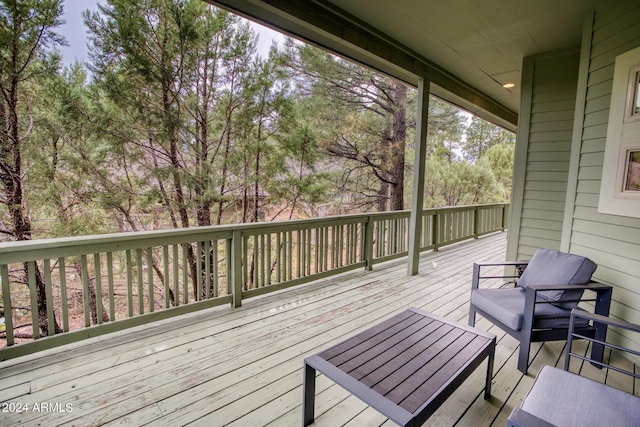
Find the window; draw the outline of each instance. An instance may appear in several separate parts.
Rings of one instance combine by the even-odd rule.
[[[601,185],[598,208],[599,213],[636,217],[640,217],[640,46],[616,57],[614,72]]]
[[[635,91],[633,107],[633,111],[632,114],[635,115],[640,114],[640,71],[639,71],[635,73],[635,80],[634,85]]]
[[[625,118],[625,122],[640,120],[640,64],[631,68],[629,75],[629,85],[627,89],[627,101]]]
[[[636,192],[640,192],[640,150],[626,150],[625,155],[626,160],[625,175],[624,173],[625,178],[624,187],[623,191],[628,192],[632,191]]]

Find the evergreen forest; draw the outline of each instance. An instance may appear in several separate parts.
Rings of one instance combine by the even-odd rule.
[[[370,211],[403,210],[410,206],[415,123],[416,91],[410,86],[293,39],[272,46],[267,55],[258,54],[255,26],[241,18],[197,0],[107,0],[95,11],[82,14],[88,34],[89,61],[64,67],[59,48],[68,42],[57,32],[62,24],[63,0],[0,0],[0,240],[17,240],[312,217]],[[425,208],[509,201],[515,135],[431,96],[429,111],[428,163],[425,190]]]

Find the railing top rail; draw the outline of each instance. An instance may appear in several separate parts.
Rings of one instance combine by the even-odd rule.
[[[361,213],[308,219],[280,220],[268,222],[248,223],[163,230],[149,230],[143,231],[57,238],[38,239],[27,241],[0,242],[0,264],[36,260],[45,258],[71,256],[94,253],[185,243],[201,240],[222,239],[230,238],[232,233],[238,229],[249,234],[256,234],[264,230],[273,231],[293,230],[302,228],[337,225],[364,221],[368,218],[403,218],[411,213],[407,210],[402,211]],[[458,211],[486,207],[508,205],[508,203],[490,204],[436,208],[423,210],[423,215],[431,215],[438,211]]]

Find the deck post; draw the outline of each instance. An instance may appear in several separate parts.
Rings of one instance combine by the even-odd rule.
[[[508,223],[509,208],[510,204],[506,203],[502,205],[502,216],[501,231],[503,231],[504,232]]]
[[[231,270],[232,305],[232,307],[240,307],[242,303],[242,234],[241,230],[234,230],[232,234],[230,258]]]
[[[479,237],[480,229],[480,211],[478,206],[475,206],[474,208],[473,223],[474,221],[473,230],[473,236],[475,240]]]
[[[425,75],[419,79],[418,86],[418,98],[416,120],[415,151],[412,203],[409,227],[408,275],[414,275],[418,274],[419,264],[420,246],[422,231],[422,213],[423,207],[427,143],[428,115],[430,84],[429,78]]]
[[[366,267],[364,268],[368,271],[371,271],[373,267],[373,237],[374,221],[372,216],[368,216],[365,225],[364,251],[364,258],[366,262]]]

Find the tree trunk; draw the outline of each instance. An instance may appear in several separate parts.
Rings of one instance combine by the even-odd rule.
[[[388,196],[389,184],[383,181],[381,181],[379,185],[379,189],[377,193],[377,208],[378,212],[382,212],[387,211],[389,197]]]
[[[0,148],[2,156],[0,160],[0,179],[4,188],[4,197],[10,220],[10,230],[4,230],[17,241],[23,241],[32,240],[31,222],[25,204],[24,196],[21,151],[21,138],[19,132],[18,107],[18,77],[14,76],[11,80],[9,90],[5,92],[6,107],[1,110],[8,116],[4,120],[8,127],[5,132],[0,133]],[[37,297],[38,317],[39,327],[43,336],[49,335],[46,295],[44,280],[38,266],[35,265],[35,282]],[[54,333],[63,332],[54,315]],[[25,277],[28,277],[28,268],[25,262],[24,269]]]
[[[407,88],[404,84],[396,83],[394,93],[394,104],[396,108],[393,117],[393,134],[391,142],[391,157],[392,157],[390,173],[391,180],[394,184],[391,187],[390,200],[390,210],[404,210],[404,184],[405,162],[405,152],[407,125],[406,120],[406,108]]]

